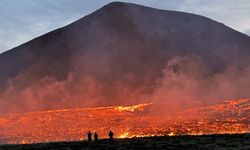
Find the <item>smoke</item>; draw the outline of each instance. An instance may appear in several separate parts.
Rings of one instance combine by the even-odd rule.
[[[55,78],[47,76],[36,82],[32,82],[26,85],[22,82],[27,82],[27,74],[22,74],[13,79],[8,81],[6,88],[0,94],[1,99],[0,104],[0,113],[19,112],[68,108],[83,107],[90,107],[116,105],[125,105],[142,103],[146,102],[163,103],[171,103],[172,110],[177,109],[181,109],[189,104],[197,102],[210,102],[215,100],[226,99],[249,97],[250,73],[250,67],[247,65],[239,67],[234,65],[230,65],[218,72],[214,72],[200,57],[194,56],[186,56],[182,57],[174,57],[167,62],[159,77],[153,78],[152,74],[146,74],[142,76],[129,72],[131,73],[120,74],[119,78],[114,78],[114,80],[106,83],[105,78],[101,80],[92,74],[84,74],[74,71],[69,72],[65,80],[59,80]],[[113,70],[108,71],[109,78],[112,77]]]
[[[37,82],[26,84],[23,88],[23,85],[17,84],[26,80],[26,74],[20,75],[14,79],[9,81],[7,85],[5,90],[0,94],[1,99],[0,104],[0,113],[18,112],[22,112],[42,110],[61,109],[65,108],[88,107],[104,106],[124,104],[135,104],[139,102],[134,100],[141,99],[144,87],[136,88],[134,82],[136,81],[134,75],[129,74],[125,75],[122,79],[114,81],[112,84],[98,81],[99,80],[92,76],[80,76],[79,74],[70,72],[65,80],[60,81],[52,77],[45,77]]]
[[[201,58],[194,56],[188,56],[184,57],[176,57],[172,59],[167,63],[165,68],[162,73],[163,73],[163,77],[157,79],[157,85],[154,92],[153,97],[154,102],[179,102],[183,104],[199,101],[203,101],[211,102],[214,100],[228,99],[239,98],[249,98],[250,82],[250,67],[247,65],[239,67],[235,65],[228,65],[226,68],[214,73],[211,68],[208,67]]]

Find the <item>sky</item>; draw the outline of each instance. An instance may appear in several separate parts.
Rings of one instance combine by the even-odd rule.
[[[114,0],[0,0],[0,53],[10,49],[55,29],[62,27],[83,17],[109,3]],[[187,12],[202,15],[222,23],[240,32],[250,35],[250,0],[118,0],[122,2],[128,2],[166,10],[171,10]]]

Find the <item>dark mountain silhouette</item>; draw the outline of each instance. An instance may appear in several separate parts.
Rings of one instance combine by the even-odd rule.
[[[188,70],[187,77],[194,77],[198,74],[204,78],[218,74],[223,75],[230,65],[238,71],[245,70],[246,66],[250,61],[250,39],[249,37],[213,20],[198,15],[180,12],[160,10],[133,4],[115,2],[109,4],[85,17],[73,23],[39,37],[1,54],[0,55],[0,113],[20,111],[25,111],[60,108],[96,106],[135,103],[148,101],[161,83],[165,81],[165,73],[171,69],[173,73],[177,74]],[[238,96],[247,96],[244,92]],[[188,65],[191,61],[194,65]]]

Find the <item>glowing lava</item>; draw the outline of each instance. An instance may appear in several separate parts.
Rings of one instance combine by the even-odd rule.
[[[124,111],[128,111],[132,112],[136,111],[140,110],[138,111],[143,111],[146,106],[151,105],[152,105],[152,103],[148,103],[146,104],[141,104],[130,106],[120,106],[114,107],[114,109],[120,111],[120,112]]]
[[[89,131],[93,132],[95,131],[99,134],[100,138],[107,138],[110,128],[114,131],[116,138],[128,138],[150,136],[164,136],[187,135],[213,134],[236,133],[241,133],[250,132],[250,99],[239,99],[233,100],[221,101],[212,105],[205,105],[180,111],[170,115],[159,113],[154,113],[152,107],[172,107],[150,103],[130,106],[115,106],[109,107],[87,108],[70,109],[32,112],[21,114],[14,114],[2,115],[0,118],[0,143],[28,143],[39,142],[62,141],[82,140],[86,138],[86,132]]]

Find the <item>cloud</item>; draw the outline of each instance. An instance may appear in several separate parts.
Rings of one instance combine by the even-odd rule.
[[[3,0],[0,6],[0,15],[1,19],[0,26],[0,53],[8,49],[12,48],[30,40],[36,37],[63,26],[76,20],[82,17],[91,12],[93,8],[96,9],[90,1],[84,1],[76,0],[73,2],[68,0],[54,1],[45,0],[41,1],[29,0],[23,0],[22,3],[15,0],[11,1]],[[98,7],[97,3],[95,7]]]
[[[245,33],[250,29],[250,19],[249,21],[250,13],[250,2],[247,0],[241,0],[237,1],[229,0],[223,0],[217,1],[205,0],[201,1],[197,0],[192,0],[194,1],[186,1],[180,5],[177,9],[177,10],[191,12],[205,16],[206,16],[215,20],[223,23],[233,28],[234,29],[239,31]]]
[[[73,0],[75,1],[67,0],[53,0],[55,1],[47,0],[40,1],[34,0],[22,0],[22,2],[15,0],[2,0],[0,7],[0,16],[1,20],[0,25],[0,53],[30,40],[38,36],[63,26],[80,18],[92,12],[106,4],[111,2],[114,0]],[[249,31],[250,29],[250,1],[246,0],[222,0],[218,1],[214,0],[202,0],[204,1],[196,0],[177,0],[173,1],[151,0],[121,0],[119,1],[134,3],[161,9],[182,11],[194,13],[206,16],[223,23],[237,30],[250,35]]]
[[[250,28],[246,33],[246,34],[250,36]]]

